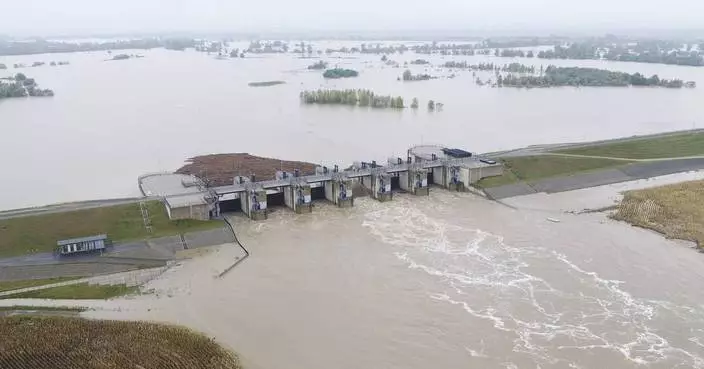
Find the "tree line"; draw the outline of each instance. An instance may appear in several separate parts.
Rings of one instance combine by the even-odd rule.
[[[686,83],[679,79],[662,79],[655,75],[650,77],[646,77],[639,73],[632,74],[593,68],[567,67],[558,67],[550,65],[546,68],[542,74],[537,76],[529,75],[524,75],[518,76],[513,74],[509,74],[505,76],[497,75],[497,86],[502,87],[549,87],[572,86],[612,86],[616,87],[635,86],[648,86],[672,88],[691,87],[695,87],[694,82],[688,82]]]
[[[337,68],[332,68],[334,69],[329,69],[324,72],[323,75],[324,78],[335,79],[344,78],[357,77],[359,73],[356,70]]]
[[[447,68],[466,69],[477,71],[490,71],[501,72],[524,73],[535,73],[536,71],[535,67],[526,65],[519,63],[512,63],[503,65],[492,63],[487,63],[471,64],[465,61],[460,62],[454,61],[448,61],[443,64],[443,67]]]
[[[682,45],[663,41],[659,42],[653,41],[641,41],[633,43],[594,41],[587,41],[583,42],[576,42],[566,46],[557,45],[551,50],[539,51],[536,57],[546,59],[606,60],[676,65],[699,66],[704,66],[704,55],[701,51],[691,50],[691,43],[686,50],[681,50]]]
[[[333,90],[321,89],[316,90],[307,90],[300,93],[301,101],[307,104],[322,104],[345,105],[379,108],[405,108],[403,98],[399,96],[395,97],[388,95],[376,95],[371,90],[359,89]]]
[[[26,97],[27,96],[39,97],[46,96],[54,96],[54,92],[49,89],[40,89],[33,78],[27,78],[23,73],[18,73],[13,77],[6,78],[9,82],[0,81],[0,98]]]

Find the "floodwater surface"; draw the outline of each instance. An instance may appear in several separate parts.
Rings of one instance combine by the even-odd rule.
[[[8,69],[6,75],[20,71],[37,80],[41,87],[55,90],[54,98],[0,99],[0,166],[4,172],[0,187],[0,210],[70,201],[123,197],[139,195],[136,180],[143,173],[176,170],[186,158],[201,154],[235,152],[345,166],[356,160],[384,161],[391,156],[404,156],[409,146],[422,143],[442,144],[479,152],[513,148],[531,144],[592,140],[692,128],[704,121],[703,89],[625,88],[559,88],[527,90],[476,86],[471,72],[442,70],[435,67],[448,60],[545,65],[586,66],[692,80],[704,87],[704,68],[594,61],[551,61],[523,58],[514,59],[486,56],[390,55],[390,59],[401,62],[422,58],[432,61],[430,66],[408,66],[415,73],[426,73],[439,77],[458,76],[417,82],[396,81],[405,68],[391,68],[380,61],[381,55],[321,55],[322,59],[335,66],[360,70],[360,77],[340,80],[323,80],[322,72],[306,70],[319,58],[301,58],[296,54],[252,56],[222,60],[202,52],[157,50],[126,50],[145,57],[119,61],[104,61],[112,56],[101,52],[0,57],[0,63],[9,64],[69,60],[68,66]],[[333,106],[301,106],[298,95],[302,90],[319,88],[362,88],[403,97],[407,106],[415,96],[420,100],[421,109],[381,110]],[[444,103],[444,111],[431,113],[424,109],[429,99]],[[266,87],[248,87],[249,82],[281,80],[287,84]],[[324,49],[332,44],[318,41],[313,48]],[[476,73],[485,80],[493,73]]]

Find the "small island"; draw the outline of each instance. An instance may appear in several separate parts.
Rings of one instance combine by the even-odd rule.
[[[310,70],[322,70],[327,68],[328,67],[328,63],[325,62],[321,60],[322,61],[318,61],[318,62],[308,66],[307,69]]]
[[[323,76],[324,78],[333,79],[356,77],[357,77],[359,73],[356,70],[337,68],[333,68],[335,69],[329,69],[324,72]]]
[[[405,108],[403,98],[399,96],[395,97],[390,96],[378,95],[369,90],[357,90],[353,89],[341,90],[326,90],[320,89],[312,91],[304,91],[300,93],[301,101],[306,104],[320,104],[343,105],[378,108],[391,108],[400,109]]]
[[[411,71],[407,69],[408,70],[405,70],[402,76],[403,81],[418,81],[429,80],[436,77],[431,77],[430,75],[426,74],[421,74],[413,75]],[[400,77],[399,80],[401,79]]]
[[[671,88],[696,87],[694,82],[684,82],[679,79],[661,79],[656,75],[647,78],[639,73],[632,74],[621,72],[617,72],[593,68],[567,67],[562,67],[548,66],[541,75],[537,76],[526,75],[522,76],[517,76],[510,74],[505,76],[497,75],[497,86],[502,87],[560,87],[564,86],[591,87],[613,87],[646,86]]]
[[[132,55],[124,54],[116,54],[118,55],[114,55],[111,59],[107,59],[106,61],[110,61],[127,60],[133,58],[144,58],[144,56],[143,55],[139,55],[131,54]]]
[[[54,96],[54,92],[49,89],[40,89],[33,78],[27,78],[23,73],[19,73],[12,77],[7,78],[5,79],[11,82],[4,82],[0,79],[0,99],[5,98],[24,97],[28,96],[35,97],[47,97]]]
[[[268,81],[252,82],[247,84],[251,87],[265,87],[283,84],[287,83],[284,81],[276,80],[274,81]]]

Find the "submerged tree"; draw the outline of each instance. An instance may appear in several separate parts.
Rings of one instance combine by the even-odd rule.
[[[414,97],[410,106],[413,109],[418,109],[419,107],[419,103],[418,99]]]
[[[428,110],[430,111],[434,111],[435,109],[435,104],[433,100],[429,100],[428,105]]]

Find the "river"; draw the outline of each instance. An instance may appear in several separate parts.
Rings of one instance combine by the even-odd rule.
[[[347,165],[356,160],[384,160],[391,156],[402,156],[412,144],[431,143],[458,146],[478,153],[533,144],[592,140],[699,127],[704,120],[704,89],[606,88],[501,89],[475,86],[471,72],[459,72],[457,77],[415,82],[396,81],[404,70],[383,65],[379,55],[321,56],[332,65],[360,70],[359,78],[325,81],[319,72],[305,69],[316,61],[289,54],[253,56],[242,59],[217,60],[213,55],[191,51],[182,52],[159,49],[123,51],[146,56],[136,60],[104,61],[111,56],[101,52],[0,57],[0,63],[8,64],[69,60],[68,66],[3,70],[3,75],[21,71],[36,79],[41,87],[55,90],[54,98],[0,99],[0,167],[4,172],[0,187],[0,210],[62,202],[138,195],[136,178],[143,173],[176,170],[187,157],[211,153],[238,152],[318,163]],[[436,65],[449,60],[466,60],[473,63],[486,62],[592,66],[627,72],[696,81],[704,87],[704,68],[596,61],[550,61],[522,58],[516,59],[481,56],[427,56],[407,53],[390,57],[401,63],[423,57]],[[397,111],[327,106],[302,106],[299,101],[299,91],[320,88],[366,88],[380,94],[403,95],[407,106],[414,96],[420,99],[421,109]],[[411,71],[446,77],[450,72],[430,67],[410,65]],[[249,81],[282,80],[287,84],[270,87],[248,87]],[[442,112],[430,113],[424,108],[430,98],[445,104]],[[341,43],[315,42],[313,48],[339,47]],[[357,47],[361,42],[346,44]],[[489,79],[489,73],[478,74]]]
[[[647,368],[651,369],[704,368],[704,293],[700,287],[704,272],[704,258],[682,242],[667,240],[655,233],[610,220],[603,214],[567,214],[563,211],[608,204],[628,185],[622,184],[551,195],[540,194],[507,200],[511,207],[474,196],[434,190],[429,197],[396,196],[392,202],[380,203],[369,198],[358,198],[354,208],[340,209],[326,203],[317,204],[312,215],[298,215],[280,208],[265,222],[252,222],[238,215],[233,219],[240,238],[250,250],[252,255],[221,279],[215,276],[233,261],[238,249],[232,245],[223,246],[214,253],[185,262],[143,287],[152,293],[109,301],[50,301],[4,300],[5,305],[48,304],[93,306],[85,315],[96,318],[143,319],[183,324],[198,330],[239,353],[247,369],[459,368],[478,369]],[[673,177],[670,181],[703,178],[703,173]],[[641,181],[639,186],[652,186],[658,181]]]

